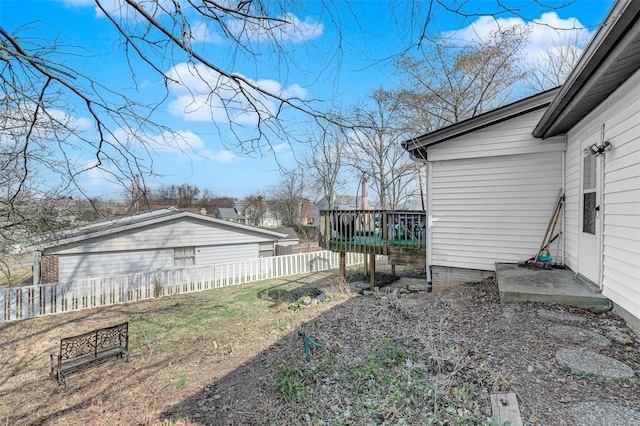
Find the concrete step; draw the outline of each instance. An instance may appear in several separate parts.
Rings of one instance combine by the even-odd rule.
[[[588,285],[573,272],[568,269],[559,269],[539,270],[526,268],[515,264],[496,264],[496,275],[501,303],[514,302],[537,302],[563,305],[590,309],[596,311],[609,311],[612,306],[610,300],[603,296],[595,286]]]

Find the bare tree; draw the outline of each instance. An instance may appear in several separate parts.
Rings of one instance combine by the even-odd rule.
[[[416,197],[419,190],[417,175],[418,165],[409,158],[399,144],[408,137],[400,125],[403,112],[400,99],[393,94],[382,90],[377,90],[371,95],[372,107],[355,107],[355,120],[358,124],[358,130],[351,134],[348,146],[348,160],[350,165],[358,174],[358,179],[363,172],[368,173],[372,181],[371,190],[377,195],[381,209],[393,209],[403,207],[411,201],[417,201]]]
[[[244,209],[243,213],[251,225],[256,226],[263,226],[263,219],[268,210],[267,204],[264,195],[259,194],[252,194],[247,196],[243,199]]]
[[[308,179],[309,187],[325,198],[331,207],[334,203],[336,192],[344,187],[344,180],[342,176],[346,165],[345,158],[346,143],[348,138],[343,129],[337,126],[331,126],[320,130],[311,136],[312,140],[309,144],[309,150],[302,161],[302,165],[308,172]]]
[[[167,110],[204,117],[212,123],[213,131],[226,146],[244,154],[261,154],[270,150],[272,141],[295,140],[286,120],[301,114],[321,125],[350,126],[319,108],[323,105],[299,85],[287,82],[291,70],[295,69],[318,79],[340,65],[343,42],[342,26],[357,22],[357,14],[340,2],[239,1],[235,3],[204,0],[169,1],[93,0],[97,14],[110,24],[108,36],[116,47],[109,61],[125,64],[130,72],[120,73],[128,79],[118,88],[101,78],[90,65],[94,52],[64,39],[64,32],[55,35],[43,22],[24,23],[8,29],[6,20],[0,27],[0,156],[15,176],[10,185],[5,185],[3,218],[9,228],[19,222],[23,233],[31,233],[21,221],[33,207],[27,200],[35,196],[56,200],[69,194],[89,198],[84,177],[95,174],[125,188],[140,175],[143,180],[159,172],[154,169],[154,152],[158,149],[171,149],[193,154],[189,133],[167,127],[161,117]],[[433,39],[433,18],[445,12],[466,18],[487,14],[499,15],[508,10],[499,0],[476,11],[465,2],[417,2],[391,2],[389,17],[403,23],[396,28],[406,32],[406,51],[427,45]],[[322,33],[325,25],[334,25],[337,36],[331,52],[310,52],[303,63],[296,63],[292,54],[300,50],[327,47],[306,42]],[[163,85],[152,100],[138,95],[150,73]],[[279,82],[265,78],[266,56],[277,58]],[[212,49],[206,42],[216,38],[224,43],[222,49]],[[424,71],[416,61],[408,72],[419,77]],[[493,65],[469,60],[468,70]],[[485,101],[464,106],[477,112],[484,107]],[[316,16],[321,14],[323,21],[302,20],[300,16]],[[2,236],[7,240],[15,239],[19,234],[8,232]],[[433,75],[447,75],[438,68]],[[425,90],[433,99],[437,92]],[[316,12],[307,14],[306,6]]]
[[[397,62],[398,71],[406,78],[403,87],[395,93],[406,109],[407,126],[415,131],[429,132],[472,117],[506,102],[511,94],[510,89],[517,82],[523,78],[524,74],[517,66],[518,55],[527,40],[527,30],[519,26],[513,26],[508,28],[492,32],[488,40],[481,42],[461,45],[451,40],[443,40],[434,44],[421,58],[407,56]]]
[[[306,189],[304,172],[301,169],[289,171],[284,174],[278,185],[272,188],[269,192],[269,196],[268,205],[269,209],[283,226],[296,226],[300,224],[302,217],[303,207],[306,201],[305,194]]]
[[[589,42],[584,31],[572,30],[574,31],[557,31],[556,36],[553,40],[549,40],[549,44],[537,57],[531,58],[526,62],[528,69],[523,79],[523,86],[528,89],[533,93],[537,93],[557,87],[563,84],[572,69],[582,54],[584,46]]]
[[[200,189],[196,186],[185,183],[184,182],[183,184],[177,185],[172,184],[167,186],[163,185],[157,190],[154,196],[154,201],[160,204],[167,205],[172,205],[179,208],[191,207],[195,206],[198,201],[198,194],[200,193]]]
[[[222,196],[217,195],[212,191],[208,189],[203,189],[199,197],[194,203],[195,206],[203,208],[208,212],[214,213],[220,208],[230,208],[234,205],[234,201],[232,197]]]

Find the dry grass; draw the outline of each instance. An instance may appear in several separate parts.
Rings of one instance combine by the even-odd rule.
[[[153,300],[134,304],[115,306],[0,325],[0,345],[2,355],[0,361],[0,422],[8,424],[148,424],[157,422],[161,413],[260,353],[299,326],[335,305],[337,300],[305,310],[289,310],[290,303],[320,286],[329,278],[329,274],[314,274]],[[131,337],[131,360],[129,364],[116,360],[84,373],[70,376],[68,389],[49,380],[49,353],[57,352],[60,338],[81,333],[123,321],[129,321]]]
[[[548,323],[536,315],[537,304],[501,305],[494,281],[434,289],[434,293],[414,293],[395,300],[384,288],[374,297],[356,297],[349,293],[346,281],[324,272],[264,282],[32,320],[0,324],[0,423],[22,425],[209,425],[306,424],[315,425],[404,424],[491,425],[489,393],[509,390],[517,392],[524,420],[528,425],[573,425],[571,410],[573,402],[596,399],[634,404],[640,393],[640,380],[613,382],[572,374],[554,363],[554,354],[564,343],[548,336]],[[69,387],[57,386],[48,377],[50,352],[56,351],[60,338],[123,321],[130,322],[132,356],[129,365],[118,359],[69,378]],[[557,310],[586,316],[591,330],[604,334],[613,328],[628,332],[620,318],[555,306]],[[605,352],[640,370],[640,346],[637,340],[630,344],[613,343]],[[321,288],[330,288],[333,295],[326,303],[301,303],[302,296],[316,296]],[[312,347],[311,362],[306,361],[300,329],[323,347]]]
[[[12,287],[31,284],[32,283],[33,273],[31,265],[24,267],[16,268],[8,270],[4,268],[0,274],[0,287]]]

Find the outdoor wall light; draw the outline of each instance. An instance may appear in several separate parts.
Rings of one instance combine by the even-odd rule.
[[[606,141],[599,145],[598,144],[594,144],[589,148],[591,153],[597,155],[601,155],[606,152],[610,151],[613,147],[613,145],[608,141]]]

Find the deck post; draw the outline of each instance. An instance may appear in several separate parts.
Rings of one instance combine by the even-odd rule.
[[[370,255],[369,253],[369,265],[370,285],[370,289],[373,289],[375,286],[375,254],[371,253]]]
[[[364,256],[364,266],[365,274],[368,273],[370,266],[369,259],[370,258],[366,256],[366,253]]]
[[[342,277],[346,279],[346,252],[340,252],[339,255],[339,273]]]

